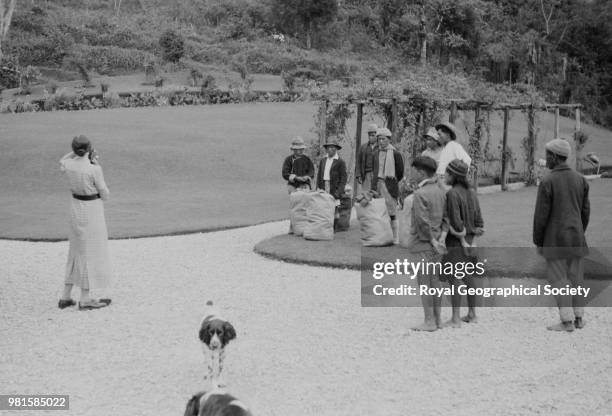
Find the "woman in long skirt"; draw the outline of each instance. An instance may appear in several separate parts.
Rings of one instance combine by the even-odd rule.
[[[98,300],[90,298],[90,290],[110,287],[111,269],[108,248],[108,237],[103,202],[109,198],[109,191],[105,182],[101,166],[97,163],[97,158],[87,137],[81,135],[73,139],[72,144],[73,151],[65,155],[60,161],[61,169],[66,175],[72,195],[70,203],[70,229],[69,238],[70,244],[66,269],[64,291],[58,305],[61,309],[77,304],[71,297],[71,292],[74,285],[82,289],[79,304],[79,310],[98,309],[109,305],[111,299],[102,299]]]

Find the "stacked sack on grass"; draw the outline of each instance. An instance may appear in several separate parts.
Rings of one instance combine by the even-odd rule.
[[[321,190],[317,191],[302,190],[298,190],[290,194],[289,199],[291,229],[294,235],[301,236],[309,240],[333,240],[334,236],[334,232],[347,231],[350,225],[350,218],[352,206],[352,188],[347,185],[345,192],[339,201],[339,206],[336,207],[337,201],[329,194]]]
[[[291,231],[297,236],[303,236],[305,227],[308,223],[307,208],[312,193],[310,190],[298,189],[289,195],[290,217]]]
[[[320,190],[319,191],[311,192],[308,198],[306,209],[307,222],[304,228],[303,235],[306,240],[333,240],[334,236],[334,223],[336,203],[334,197],[324,191]]]
[[[385,199],[380,197],[379,193],[375,191],[369,191],[360,195],[355,201],[359,203],[356,206],[357,215],[360,225],[360,237],[363,246],[387,246],[393,244],[393,233],[390,222],[390,218],[386,206]]]

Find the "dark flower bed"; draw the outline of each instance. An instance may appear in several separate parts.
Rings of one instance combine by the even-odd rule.
[[[30,101],[19,99],[6,105],[4,112],[14,113],[40,111],[55,111],[59,110],[72,111],[111,108],[122,108],[160,106],[198,105],[211,104],[222,104],[252,102],[294,102],[303,100],[302,94],[293,92],[277,91],[252,91],[211,89],[198,91],[180,90],[171,91],[167,90],[127,93],[116,93],[112,92],[93,94],[81,94],[75,95],[53,94],[44,98]]]

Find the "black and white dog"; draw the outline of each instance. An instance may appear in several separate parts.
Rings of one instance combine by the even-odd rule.
[[[252,416],[252,414],[245,404],[222,389],[216,389],[208,392],[201,392],[196,394],[188,401],[184,416]]]
[[[221,317],[214,307],[212,301],[207,301],[207,308],[208,310],[201,322],[198,336],[202,344],[203,351],[205,356],[211,353],[211,360],[208,367],[209,372],[208,377],[211,382],[211,388],[213,391],[219,387],[223,387],[224,383],[221,380],[221,373],[223,369],[223,365],[226,345],[232,340],[236,338],[236,333],[234,328],[231,323]]]

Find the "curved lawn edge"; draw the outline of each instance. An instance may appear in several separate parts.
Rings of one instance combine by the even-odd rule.
[[[362,253],[371,259],[405,258],[406,249],[397,246],[381,247],[361,247],[359,239],[359,232],[353,228],[348,232],[335,234],[335,241],[309,241],[297,236],[286,234],[278,235],[261,241],[254,246],[253,251],[266,258],[283,262],[320,267],[354,270],[361,271],[361,259]],[[521,257],[521,263],[516,262],[515,254],[503,247],[487,249],[496,251],[496,258],[487,258],[486,272],[488,276],[493,277],[546,280],[546,273],[545,260],[535,253],[535,248],[522,248],[520,253]],[[612,267],[608,259],[612,257],[604,254],[601,248],[592,248],[590,256],[585,259],[585,280],[612,281]],[[605,254],[612,254],[612,248],[608,248]],[[502,252],[507,252],[507,256],[499,256]]]
[[[278,222],[287,220],[286,218],[284,219],[276,219],[244,224],[233,225],[212,227],[190,230],[182,230],[164,233],[142,234],[131,236],[109,237],[109,240],[127,240],[151,238],[177,236],[217,232],[249,227]],[[18,237],[6,237],[0,236],[0,240],[9,241],[38,242],[59,242],[68,241],[68,238],[34,238],[26,237],[22,238]]]

